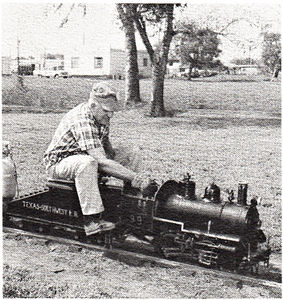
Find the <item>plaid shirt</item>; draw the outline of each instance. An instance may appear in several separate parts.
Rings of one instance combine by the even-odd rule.
[[[71,155],[87,153],[86,151],[91,149],[103,147],[104,139],[108,138],[109,132],[109,126],[101,125],[95,120],[87,102],[77,106],[68,112],[63,118],[60,123],[48,148],[44,155],[44,162],[47,169],[61,160]]]

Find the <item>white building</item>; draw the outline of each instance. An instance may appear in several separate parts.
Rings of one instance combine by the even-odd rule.
[[[125,70],[126,58],[125,51],[120,49],[114,49],[109,46],[98,46],[94,48],[87,47],[83,47],[80,49],[73,49],[64,54],[64,66],[66,71],[72,76],[98,76],[121,77],[125,77]],[[147,77],[151,76],[151,65],[149,57],[146,50],[138,50],[138,59],[139,73],[141,77]]]
[[[170,60],[169,58],[167,66],[166,73],[168,76],[172,76],[180,72],[181,62],[177,60]]]
[[[226,63],[227,68],[228,67],[231,74],[251,75],[257,75],[262,73],[264,68],[263,66],[255,65],[238,65],[230,63]]]
[[[2,56],[2,75],[11,75],[12,72],[11,67],[11,58],[7,56]]]
[[[38,62],[36,59],[29,57],[31,58],[22,58],[22,57],[18,60],[17,58],[13,58],[9,56],[2,56],[2,75],[10,75],[13,73],[18,73],[18,68],[20,65],[21,71],[25,74],[23,75],[28,75],[32,74],[32,72],[38,64]],[[26,74],[27,71],[30,74]]]
[[[237,67],[239,71],[239,74],[252,75],[256,75],[261,73],[262,71],[262,67],[261,67],[257,65],[238,65]]]

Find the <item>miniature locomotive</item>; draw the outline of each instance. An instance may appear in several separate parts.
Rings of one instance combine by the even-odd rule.
[[[221,201],[219,186],[213,184],[206,188],[203,197],[195,195],[195,184],[188,175],[181,181],[169,180],[160,187],[154,181],[145,194],[126,185],[113,185],[103,178],[99,181],[100,191],[105,208],[103,219],[116,223],[116,227],[111,234],[111,241],[118,243],[123,243],[127,236],[131,235],[150,244],[153,249],[167,258],[173,257],[195,261],[207,266],[227,267],[235,269],[244,268],[257,268],[260,262],[268,265],[271,250],[261,227],[256,199],[252,199],[247,205],[247,184],[239,184],[237,201],[233,201],[234,197],[232,191],[227,201]],[[59,235],[85,241],[87,238],[84,233],[81,210],[74,182],[50,179],[45,190],[16,198],[8,202],[4,214],[4,226],[10,226],[50,234]]]

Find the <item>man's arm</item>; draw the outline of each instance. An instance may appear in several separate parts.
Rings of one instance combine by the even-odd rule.
[[[101,148],[98,148],[87,150],[87,153],[95,159],[96,159],[98,163],[99,169],[111,176],[113,176],[123,180],[132,182],[132,181],[135,177],[137,174],[134,172],[126,168],[117,162],[113,160],[106,158],[104,150],[100,147]]]
[[[110,141],[108,136],[106,137],[105,137],[102,144],[106,154],[106,157],[113,160],[115,156],[115,152]]]

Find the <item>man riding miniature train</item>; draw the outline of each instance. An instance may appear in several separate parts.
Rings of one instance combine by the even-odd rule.
[[[98,186],[98,173],[102,171],[108,175],[122,180],[133,187],[143,190],[150,185],[150,180],[141,173],[141,157],[138,151],[129,151],[129,147],[121,147],[114,150],[109,139],[109,133],[110,119],[113,115],[120,107],[115,91],[106,83],[101,82],[93,85],[88,101],[80,104],[68,112],[62,119],[44,156],[44,160],[46,167],[47,175],[53,178],[74,180],[84,220],[84,228],[87,236],[95,234],[104,231],[115,229],[115,224],[101,219],[101,214],[104,209]]]

